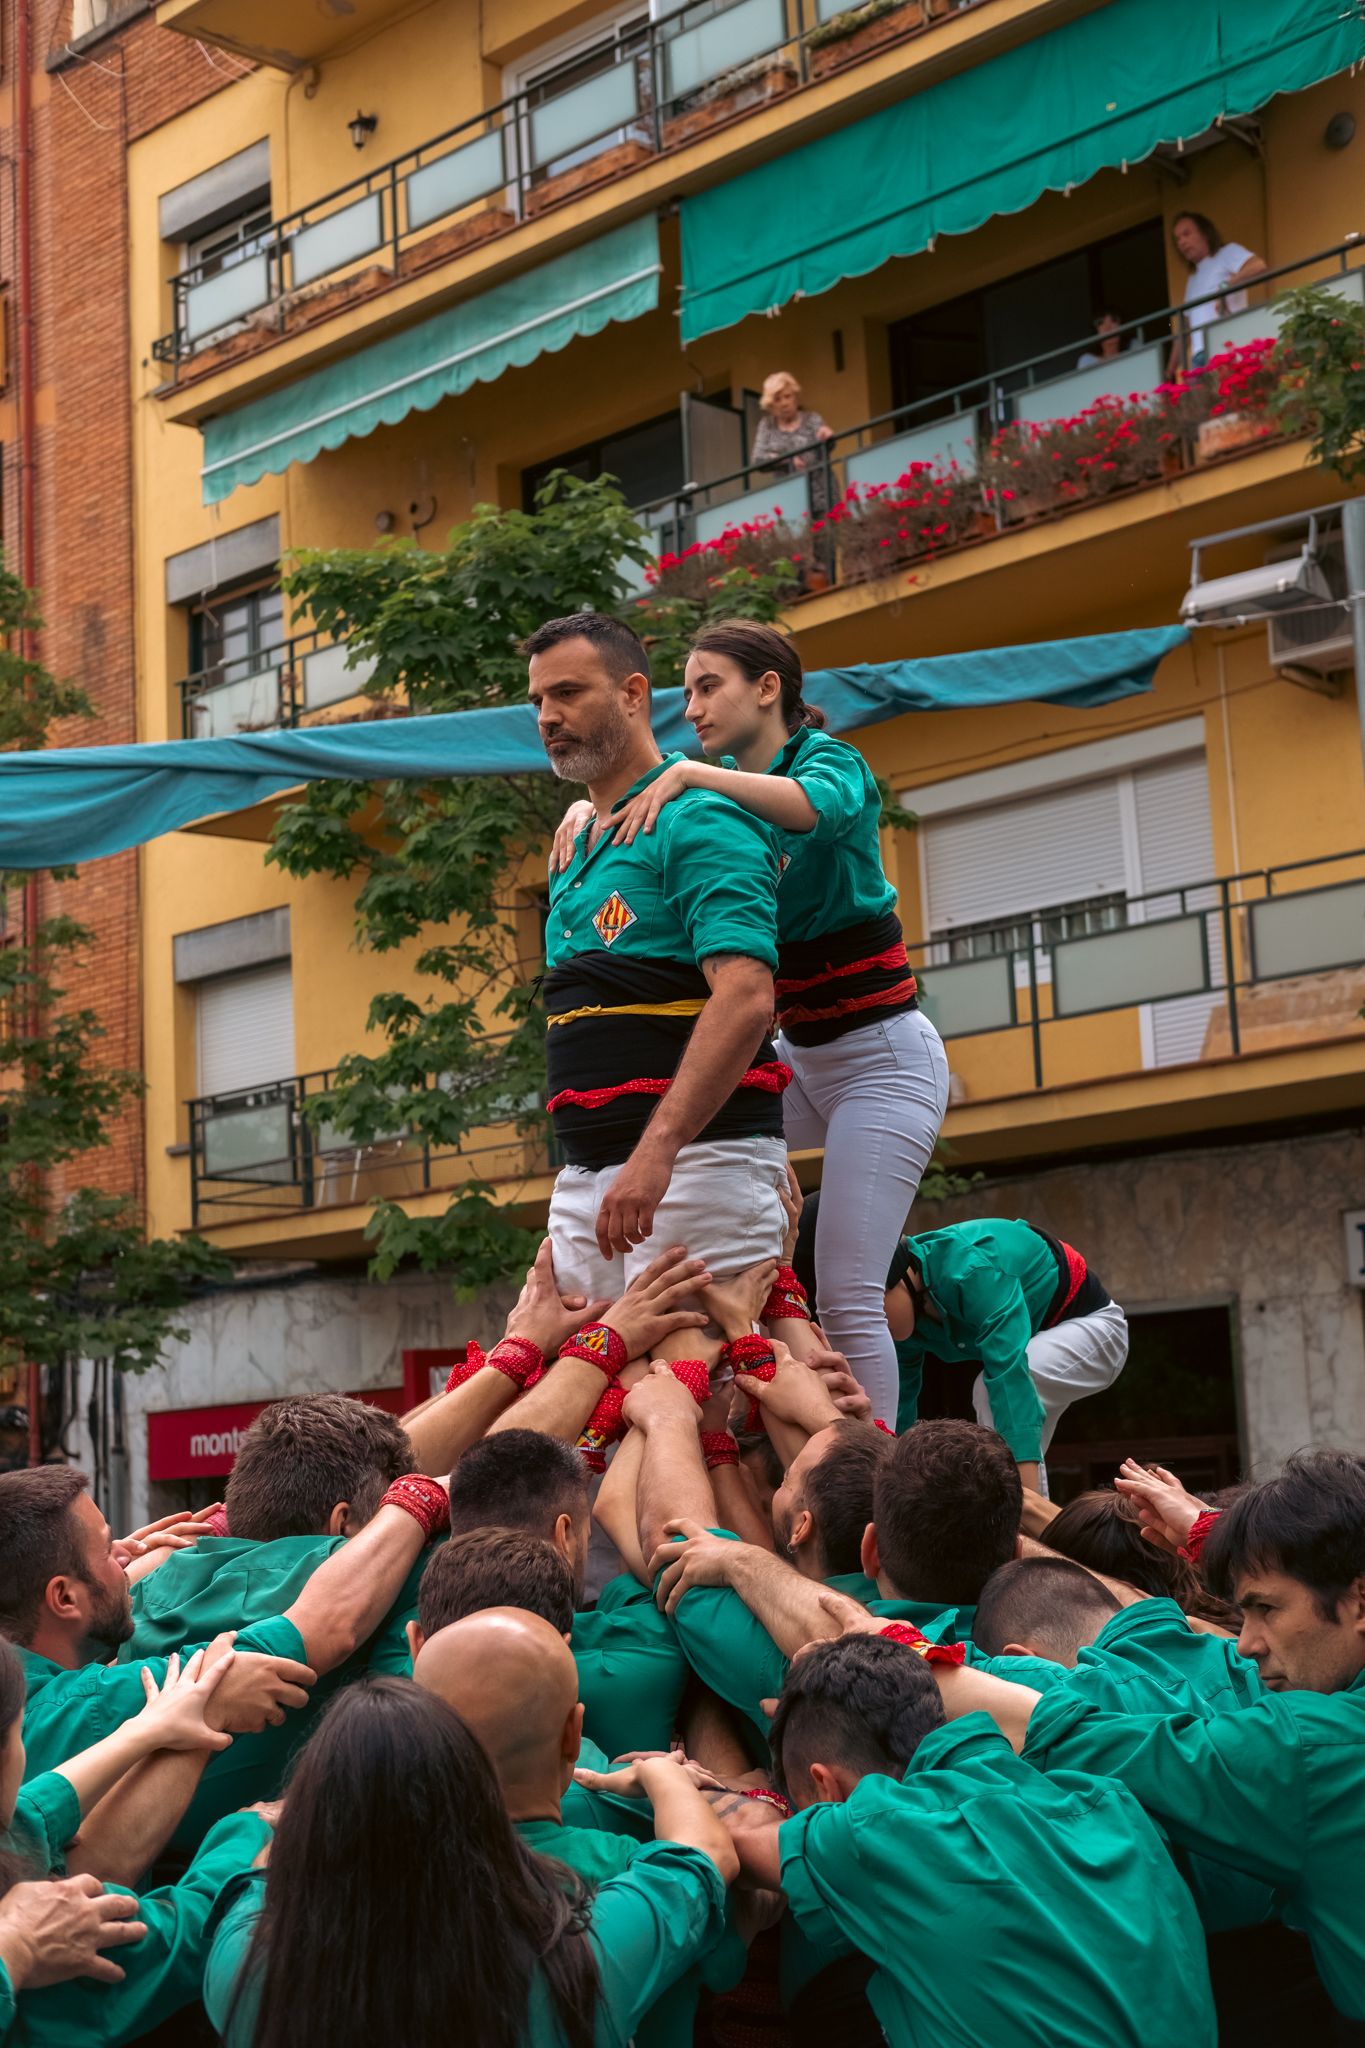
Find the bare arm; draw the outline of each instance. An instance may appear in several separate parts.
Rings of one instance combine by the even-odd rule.
[[[798,835],[812,831],[818,822],[818,812],[796,778],[723,769],[704,762],[688,761],[675,762],[625,805],[614,821],[616,842],[629,845],[641,831],[651,834],[660,811],[686,789],[703,788],[725,797],[758,818]]]
[[[66,1856],[68,1874],[89,1872],[104,1882],[137,1889],[139,1881],[169,1841],[195,1794],[211,1752],[205,1749],[195,1752],[159,1752],[132,1769],[99,1802],[82,1823],[78,1839]]]
[[[287,1615],[302,1637],[310,1667],[321,1676],[342,1663],[374,1632],[396,1598],[426,1541],[422,1526],[404,1508],[383,1505],[367,1525],[341,1545],[311,1575]]]
[[[518,1390],[514,1382],[496,1367],[484,1366],[460,1386],[430,1402],[420,1413],[405,1419],[404,1427],[412,1445],[417,1468],[422,1471],[450,1471],[464,1450],[484,1436],[517,1402]]]
[[[602,1480],[593,1509],[594,1518],[617,1549],[628,1571],[642,1584],[648,1584],[645,1561],[638,1539],[636,1505],[638,1476],[645,1439],[639,1430],[632,1429],[617,1449]]]
[[[753,1481],[742,1463],[731,1465],[719,1465],[709,1472],[715,1503],[716,1525],[732,1531],[743,1542],[772,1552],[773,1543],[771,1529],[763,1513]]]
[[[698,1585],[729,1585],[739,1596],[787,1658],[811,1641],[837,1636],[848,1626],[871,1620],[866,1609],[803,1575],[768,1551],[708,1534],[698,1520],[675,1519],[664,1526],[665,1540],[649,1559],[651,1574],[662,1573],[656,1593],[657,1603],[671,1614],[686,1591]],[[666,1539],[680,1534],[685,1540],[680,1546]]]
[[[684,1515],[705,1528],[715,1516],[714,1496],[701,1449],[699,1429],[700,1411],[690,1393],[663,1367],[656,1367],[626,1399],[624,1417],[645,1438],[636,1489],[636,1508],[641,1557],[650,1559],[662,1544],[665,1524]]]
[[[739,1872],[739,1859],[726,1829],[678,1759],[669,1756],[643,1758],[626,1769],[606,1774],[580,1769],[574,1773],[578,1782],[593,1790],[612,1792],[621,1797],[642,1796],[649,1799],[653,1812],[656,1839],[690,1846],[710,1859],[727,1885],[733,1883]]]

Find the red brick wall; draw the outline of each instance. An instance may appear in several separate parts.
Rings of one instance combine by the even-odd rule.
[[[46,67],[70,34],[70,0],[29,0],[34,25],[33,242],[36,380],[36,577],[44,620],[39,657],[57,674],[81,683],[96,709],[96,721],[72,721],[52,734],[53,744],[121,744],[138,738],[131,461],[132,347],[129,319],[126,149],[131,142],[230,83],[191,39],[157,27],[153,12],[131,12],[137,0],[116,0],[112,11],[129,17],[52,70]],[[96,1010],[106,1030],[100,1053],[111,1065],[142,1068],[137,855],[132,852],[91,865],[70,883],[42,882],[43,915],[60,906],[91,928],[94,943],[68,983],[70,1002]],[[3,538],[7,562],[20,567],[16,221],[13,177],[0,184],[0,273],[9,284],[8,385],[5,395]],[[136,1101],[118,1117],[109,1146],[72,1165],[67,1182],[143,1198],[143,1121]],[[18,0],[0,0],[5,75],[12,82]],[[11,161],[17,150],[12,89],[3,97],[0,148]],[[138,333],[135,343],[144,353],[151,336]]]

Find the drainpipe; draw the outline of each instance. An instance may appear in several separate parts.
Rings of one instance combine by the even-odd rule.
[[[32,590],[36,581],[33,252],[32,247],[32,87],[31,0],[15,0],[15,93],[17,140],[17,299],[20,449],[20,578]],[[28,1458],[31,1465],[42,1463],[41,1368],[32,1362],[28,1368],[27,1400],[29,1439]],[[24,886],[24,935],[33,968],[37,966],[37,937],[41,914],[39,877],[33,872]],[[36,998],[30,1002],[27,1020],[28,1035],[35,1039],[42,1021]],[[33,635],[26,631],[21,639],[21,652],[27,660],[34,656]]]
[[[1352,631],[1354,676],[1363,749],[1365,749],[1365,500],[1355,498],[1346,501],[1342,508],[1342,527],[1347,589]]]

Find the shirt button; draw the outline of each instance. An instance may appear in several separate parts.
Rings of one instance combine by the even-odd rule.
[[[573,933],[571,928],[566,927],[562,929],[564,938],[571,938]]]
[[[581,881],[576,881],[573,885],[575,890],[579,889],[583,886]]]

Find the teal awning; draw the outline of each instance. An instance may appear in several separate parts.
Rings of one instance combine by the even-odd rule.
[[[216,813],[240,810],[306,781],[449,778],[550,772],[532,709],[525,703],[488,709],[211,739],[0,754],[0,870],[55,867],[103,857]],[[1078,708],[1096,707],[1150,689],[1159,660],[1190,637],[1184,627],[1170,627],[811,672],[805,690],[835,731],[853,731],[914,711],[990,706],[1032,700]],[[695,739],[683,718],[681,689],[656,693],[654,728],[661,747],[696,753]]]
[[[657,306],[660,268],[657,220],[651,215],[505,282],[480,295],[311,374],[236,411],[208,420],[203,430],[203,502],[216,503],[241,484],[247,484],[402,419],[410,412],[427,410],[478,382],[489,382],[612,322],[635,319]]]
[[[683,343],[929,248],[938,235],[967,233],[994,216],[1020,212],[1047,190],[1067,190],[1104,169],[1141,161],[1158,146],[1203,134],[1221,118],[1247,116],[1279,93],[1303,89],[1365,58],[1365,21],[1353,0],[1137,0],[1109,0],[1109,4],[726,183],[681,201],[682,292],[681,333]]]

